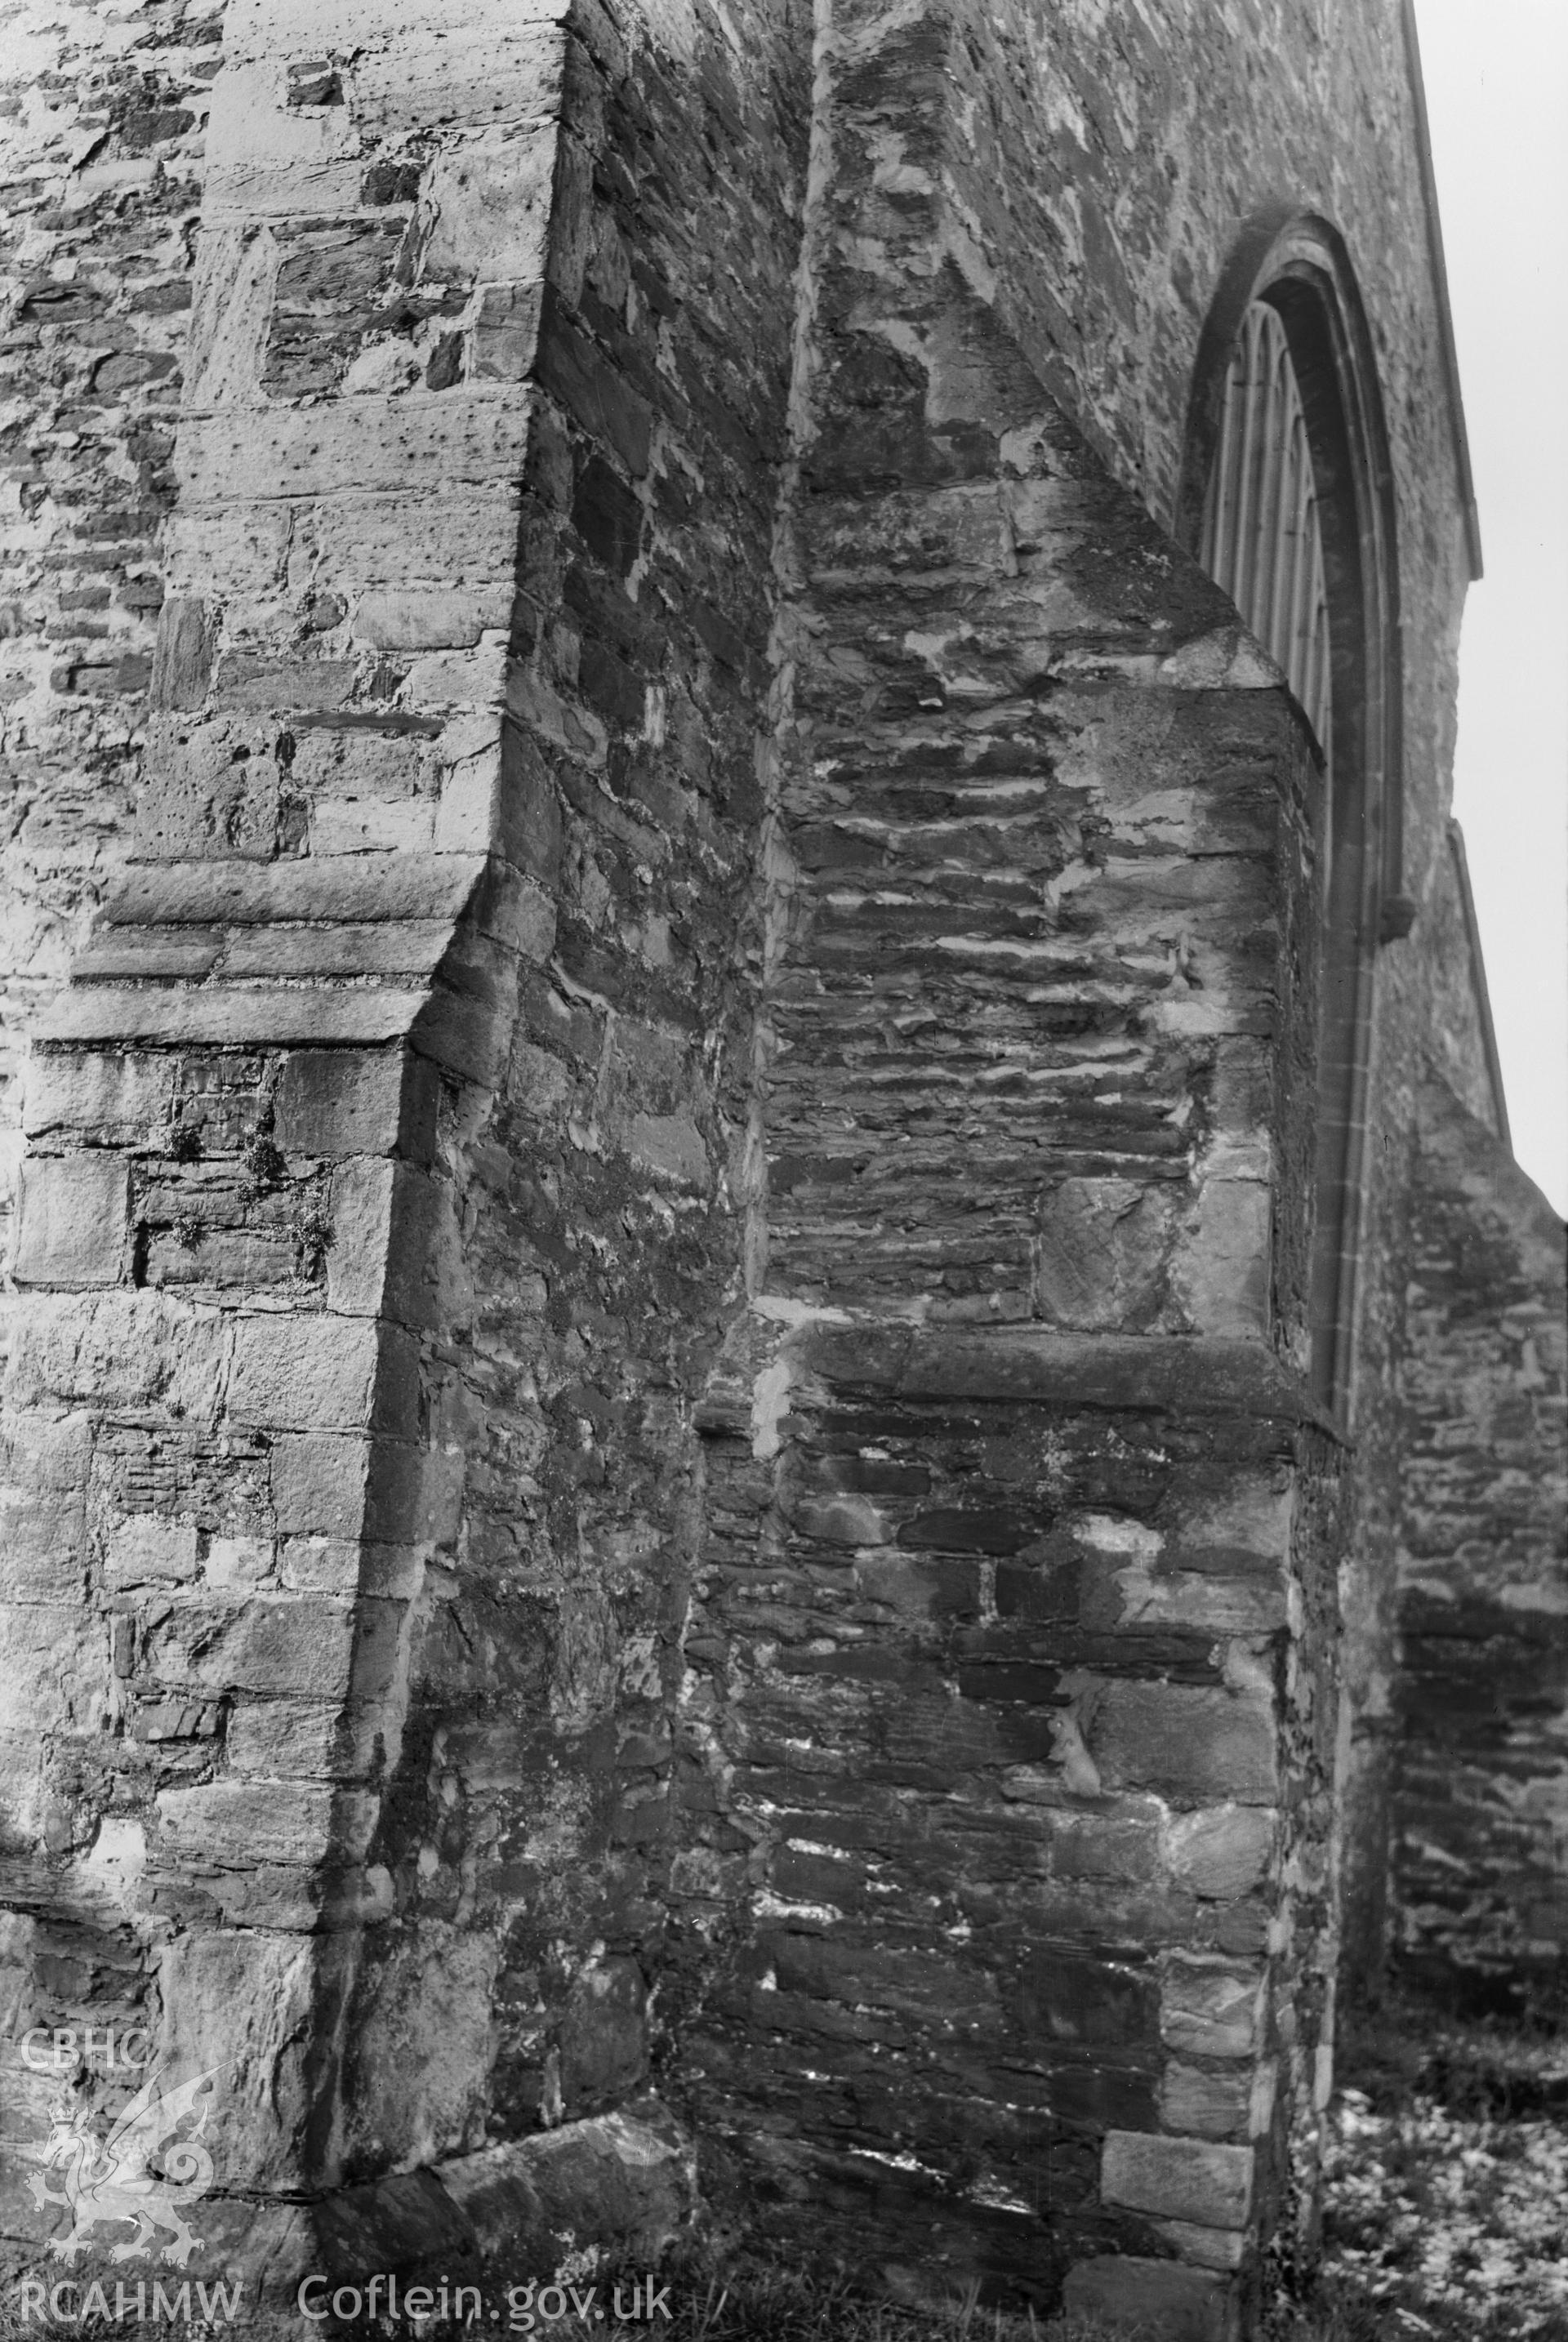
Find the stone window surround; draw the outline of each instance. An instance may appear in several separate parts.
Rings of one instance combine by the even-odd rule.
[[[1257,216],[1239,239],[1215,295],[1194,362],[1184,461],[1171,525],[1179,542],[1195,554],[1218,442],[1231,356],[1249,305],[1263,300],[1280,315],[1303,405],[1316,485],[1330,623],[1332,740],[1314,747],[1332,798],[1321,975],[1317,1236],[1314,1240],[1313,1380],[1318,1396],[1347,1426],[1355,1416],[1355,1330],[1376,950],[1409,934],[1415,908],[1404,883],[1402,636],[1392,466],[1371,332],[1348,252],[1339,233],[1320,216],[1280,209]]]

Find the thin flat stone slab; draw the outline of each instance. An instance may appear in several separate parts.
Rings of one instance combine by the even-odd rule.
[[[226,986],[200,988],[138,988],[94,985],[67,990],[39,1017],[34,1035],[38,1041],[84,1044],[140,1040],[222,1046],[290,1046],[315,1043],[380,1043],[408,1034],[430,995],[424,988]]]

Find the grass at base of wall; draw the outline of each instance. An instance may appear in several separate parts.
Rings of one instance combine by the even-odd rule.
[[[1113,2329],[1097,2321],[1020,2315],[982,2306],[976,2297],[915,2307],[866,2296],[843,2276],[816,2276],[758,2266],[709,2277],[705,2288],[692,2287],[678,2317],[661,2331],[666,2342],[1134,2342],[1125,2327]],[[649,2327],[619,2328],[605,2342],[652,2342]]]

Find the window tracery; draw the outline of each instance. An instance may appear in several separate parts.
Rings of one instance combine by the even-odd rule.
[[[1326,757],[1331,743],[1330,628],[1321,530],[1307,424],[1283,325],[1277,310],[1265,300],[1253,300],[1244,311],[1224,378],[1219,435],[1203,507],[1199,549],[1202,565],[1234,602],[1249,627],[1283,668]]]

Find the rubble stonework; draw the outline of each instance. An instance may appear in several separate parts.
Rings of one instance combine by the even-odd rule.
[[[5,1004],[0,1205],[8,1218],[14,1201],[23,1049],[32,1014],[59,985],[105,888],[139,790],[145,706],[165,579],[158,535],[174,505],[172,453],[191,302],[190,222],[200,201],[206,115],[221,62],[222,6],[195,3],[130,21],[83,5],[8,17],[0,58],[5,88],[6,326],[0,358],[7,404],[4,466],[6,571],[0,607],[0,705],[5,710],[6,842],[0,896],[0,995]]]
[[[1551,1864],[1553,1553],[1545,1510],[1518,1494],[1560,1433],[1562,1376],[1539,1311],[1550,1220],[1505,1157],[1445,823],[1456,626],[1472,551],[1399,9],[1248,10],[1245,37],[1181,6],[1091,27],[1072,12],[654,7],[149,0],[58,13],[10,83],[19,146],[11,363],[31,408],[15,493],[5,744],[16,800],[6,1044],[23,1117],[5,1402],[3,1896],[14,2008],[0,2177],[8,2267],[44,2267],[54,2213],[26,2187],[61,2084],[21,2053],[30,2029],[146,2035],[172,2071],[216,2073],[207,2243],[285,2321],[302,2275],[480,2266],[543,2277],[587,2242],[651,2255],[694,2216],[879,2272],[1223,2337],[1249,2317],[1272,2235],[1309,2236],[1340,1946],[1373,1959],[1393,1813],[1399,1926],[1426,1950],[1553,1968],[1563,1915],[1543,1883],[1518,1937],[1433,1920],[1423,1863],[1464,1861],[1493,1909]],[[1357,1376],[1336,1414],[1311,1370],[1314,1150],[1324,944],[1321,754],[1279,676],[1182,546],[1183,437],[1202,333],[1233,254],[1296,215],[1349,255],[1381,379],[1404,631],[1403,826],[1368,805]],[[1460,1794],[1433,1784],[1420,1686],[1490,1668],[1511,1635],[1534,1653],[1541,1696],[1467,1740]],[[108,2117],[130,2086],[87,2059],[73,2102]],[[1484,1523],[1516,1520],[1506,1588],[1491,1587]]]
[[[1391,1883],[1399,1961],[1438,1989],[1500,2006],[1561,2014],[1564,1847],[1568,1806],[1562,1735],[1568,1681],[1562,1549],[1568,1508],[1568,1314],[1561,1224],[1487,1127],[1435,1079],[1422,1091],[1403,1385],[1408,1423],[1398,1575]]]

